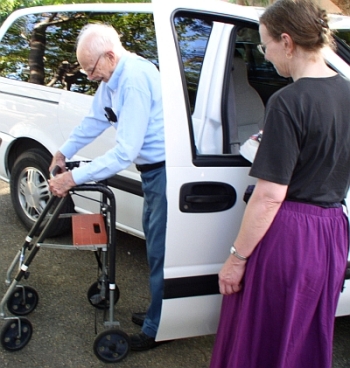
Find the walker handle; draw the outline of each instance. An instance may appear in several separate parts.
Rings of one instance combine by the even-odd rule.
[[[91,160],[86,160],[82,161],[69,161],[65,163],[66,168],[68,171],[72,171],[74,168],[78,168],[83,162],[83,164],[91,162]],[[51,178],[55,177],[58,173],[62,172],[60,166],[56,165],[50,173],[50,178]]]
[[[56,176],[56,174],[60,172],[61,170],[60,166],[56,165],[50,173],[50,177],[51,179]]]

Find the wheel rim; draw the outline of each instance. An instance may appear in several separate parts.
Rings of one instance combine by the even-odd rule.
[[[94,345],[94,351],[97,357],[101,360],[105,362],[118,362],[126,357],[130,349],[130,344],[128,335],[122,331],[117,329],[111,329],[103,332],[96,337]]]
[[[32,334],[32,326],[30,322],[24,318],[12,320],[5,325],[1,335],[1,343],[5,349],[10,351],[19,350],[26,346],[31,338]],[[19,322],[20,324],[20,332],[21,332],[19,337]]]
[[[23,170],[19,178],[18,193],[19,202],[24,212],[29,219],[33,221],[36,221],[42,212],[46,205],[50,197],[50,193],[48,184],[45,176],[37,169],[33,167],[28,167]]]
[[[23,287],[17,287],[11,295],[7,303],[7,307],[10,312],[15,315],[26,315],[32,312],[36,307],[38,303],[38,294],[35,289],[28,286]]]

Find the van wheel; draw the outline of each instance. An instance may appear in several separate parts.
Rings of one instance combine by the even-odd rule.
[[[45,151],[38,149],[31,149],[19,156],[15,163],[11,172],[10,187],[12,203],[16,213],[23,224],[29,230],[37,220],[45,207],[51,195],[47,181],[49,174],[49,168],[51,161],[51,156]],[[65,233],[71,229],[71,218],[58,219],[56,226],[50,230],[48,237],[54,237]],[[70,213],[74,212],[74,205],[72,199],[68,198],[61,213]],[[38,232],[40,232],[46,224],[44,220]],[[50,212],[54,211],[53,207]]]

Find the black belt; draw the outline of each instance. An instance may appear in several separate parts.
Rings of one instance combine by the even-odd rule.
[[[165,161],[160,162],[151,164],[146,164],[140,165],[136,164],[136,166],[137,170],[143,173],[143,172],[147,172],[155,169],[160,168],[165,166]]]

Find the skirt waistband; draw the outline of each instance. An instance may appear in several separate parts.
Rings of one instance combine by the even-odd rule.
[[[339,202],[339,207],[323,207],[316,205],[307,203],[290,201],[287,200],[282,203],[281,209],[294,211],[312,215],[329,217],[327,216],[337,216],[342,215],[344,214],[343,207]]]

